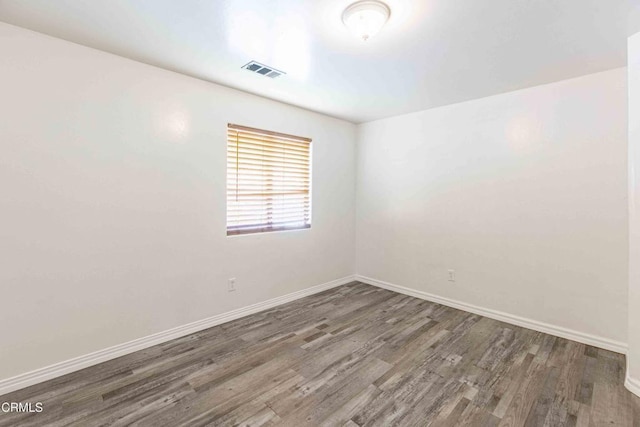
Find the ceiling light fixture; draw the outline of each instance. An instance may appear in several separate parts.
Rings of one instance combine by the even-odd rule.
[[[342,15],[343,24],[355,35],[365,41],[372,37],[380,31],[389,18],[391,12],[389,7],[383,2],[376,0],[362,0],[352,4],[345,9]]]

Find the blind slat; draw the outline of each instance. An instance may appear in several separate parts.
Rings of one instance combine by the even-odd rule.
[[[258,135],[265,138],[274,137],[278,138],[280,140],[292,140],[309,143],[311,142],[311,138],[302,137],[288,134],[265,130],[243,126],[235,124],[228,124],[228,130],[231,130],[239,132],[244,132]]]
[[[234,132],[228,132],[228,139],[237,140],[241,145],[254,148],[259,147],[274,150],[282,150],[282,149],[295,151],[301,153],[307,152],[307,146],[310,144],[305,142],[300,142],[271,139],[265,139],[253,136],[245,135],[241,133],[237,134]]]
[[[303,158],[279,155],[272,156],[268,154],[254,153],[248,153],[243,151],[238,154],[233,150],[229,150],[227,154],[229,158],[233,159],[235,164],[236,156],[242,162],[249,160],[258,161],[262,164],[271,164],[280,165],[284,163],[289,164],[295,164],[304,166],[308,166],[309,162],[309,158]]]
[[[247,149],[258,150],[266,150],[274,152],[279,152],[284,151],[304,156],[308,154],[308,150],[306,148],[299,145],[289,145],[285,144],[281,145],[271,145],[273,144],[266,145],[252,139],[247,139],[239,138],[239,141],[242,146]],[[231,136],[234,138],[235,142],[235,136]]]
[[[266,167],[270,165],[273,167],[281,167],[288,165],[302,169],[306,169],[308,166],[308,160],[302,160],[290,158],[264,156],[251,154],[239,153],[238,159],[242,165],[247,164],[257,164]],[[236,164],[236,153],[228,153],[234,160],[233,164]]]
[[[298,180],[287,178],[276,178],[271,181],[272,185],[277,186],[285,186],[291,184],[298,185],[303,184],[308,185],[309,181],[305,180]],[[228,184],[232,183],[235,187],[235,184],[244,185],[252,185],[263,184],[262,180],[254,178],[241,178],[237,180],[235,178],[231,180],[230,179]]]
[[[275,162],[261,161],[258,159],[245,158],[240,156],[237,161],[228,161],[227,165],[229,169],[234,169],[234,173],[238,170],[245,168],[250,170],[261,171],[268,173],[273,173],[278,172],[282,173],[288,170],[296,172],[308,172],[309,168],[308,165],[303,165],[294,163],[282,162]]]
[[[246,179],[264,179],[266,172],[259,169],[238,167],[239,174],[238,178],[239,180]],[[282,178],[299,179],[303,179],[308,181],[308,171],[299,171],[295,172],[290,170],[288,171],[281,172],[273,178]],[[237,168],[233,167],[234,170],[233,179],[236,179],[235,172]],[[228,170],[228,177],[231,177],[231,175]],[[230,163],[228,166],[231,167]],[[273,172],[271,175],[273,176]]]
[[[294,216],[289,217],[275,218],[263,218],[259,217],[253,218],[248,218],[243,221],[239,221],[229,224],[231,226],[263,226],[278,225],[295,224],[299,223],[303,224],[309,221],[305,218]],[[269,220],[269,223],[264,222]]]
[[[297,221],[305,218],[305,214],[301,212],[295,212],[290,212],[275,216],[263,215],[245,215],[236,217],[232,222],[238,224],[238,223],[259,222],[263,222],[267,221],[271,218],[271,222],[276,221]]]
[[[235,144],[227,147],[228,151],[233,152],[240,150],[243,152],[263,154],[266,154],[277,157],[284,155],[289,156],[293,156],[305,159],[309,157],[309,153],[307,151],[291,150],[287,148],[283,148],[270,146],[261,146],[257,145],[247,144],[240,142],[236,148]]]
[[[261,196],[255,197],[247,197],[237,198],[237,200],[235,196],[228,196],[227,200],[232,203],[250,203],[248,202],[257,203],[268,203],[263,200],[268,199]],[[282,201],[285,200],[289,203],[298,203],[304,200],[308,203],[309,198],[306,196],[304,197],[300,197],[296,199],[290,197],[286,199],[280,198],[281,203],[285,203]]]
[[[282,201],[286,200],[291,202],[299,200],[304,200],[309,198],[308,194],[288,194],[268,197],[264,197],[261,193],[259,196],[251,196],[241,195],[229,194],[227,198],[229,200],[236,200],[247,202],[254,200],[257,201],[262,201],[277,198]]]

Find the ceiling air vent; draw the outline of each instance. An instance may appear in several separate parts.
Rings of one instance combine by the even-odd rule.
[[[272,67],[259,63],[255,61],[251,61],[242,67],[242,68],[250,71],[256,73],[272,78],[274,78],[287,73],[277,70]]]

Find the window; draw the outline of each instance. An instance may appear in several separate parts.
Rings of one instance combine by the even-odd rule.
[[[311,139],[229,124],[227,131],[227,235],[309,228],[311,223],[310,212],[310,151]]]

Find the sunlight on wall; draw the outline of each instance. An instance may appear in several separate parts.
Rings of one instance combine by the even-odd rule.
[[[507,125],[505,129],[505,134],[507,141],[509,147],[517,152],[528,152],[535,149],[537,145],[541,142],[542,134],[542,125],[537,118],[529,116],[519,116],[512,119]]]
[[[189,113],[185,108],[178,106],[173,106],[169,108],[162,108],[155,116],[155,130],[158,137],[162,140],[180,144],[184,144],[188,141],[191,127],[191,119]]]

